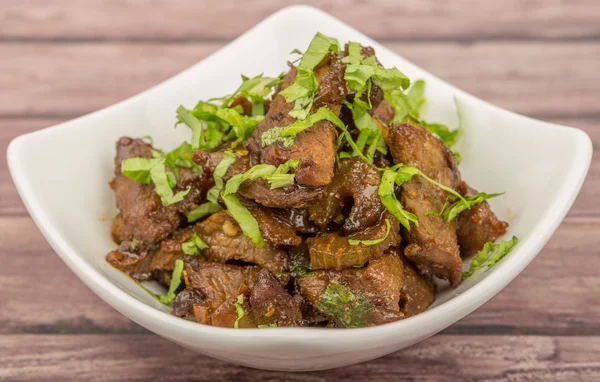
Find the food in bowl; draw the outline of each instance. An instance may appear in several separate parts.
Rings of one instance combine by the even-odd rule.
[[[117,143],[114,179],[110,182],[120,212],[112,224],[112,237],[119,247],[107,255],[107,261],[139,282],[154,280],[169,289],[158,295],[139,284],[163,304],[171,304],[174,315],[208,325],[236,328],[268,328],[285,326],[360,327],[384,324],[423,313],[435,299],[434,278],[445,280],[454,288],[477,270],[499,262],[518,242],[517,237],[494,244],[506,231],[508,224],[497,218],[486,200],[501,194],[478,192],[465,183],[459,170],[460,154],[452,149],[461,136],[461,125],[452,130],[442,123],[427,122],[419,112],[426,101],[424,81],[412,82],[396,68],[383,68],[372,49],[349,41],[342,50],[337,40],[317,33],[305,52],[293,51],[301,57],[289,66],[289,71],[276,77],[242,77],[242,85],[231,95],[198,102],[192,110],[180,105],[176,112],[178,124],[191,128],[191,140],[168,152],[156,149],[148,139],[123,137]],[[463,259],[475,255],[468,271],[463,272]]]

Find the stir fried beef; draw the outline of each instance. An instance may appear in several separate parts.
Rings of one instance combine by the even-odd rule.
[[[344,229],[348,232],[353,232],[376,224],[385,208],[382,204],[377,192],[380,181],[380,176],[376,167],[365,163],[356,157],[342,160],[331,183],[326,188],[326,196],[309,207],[310,219],[323,230],[333,221],[340,221],[340,215],[345,205],[352,206],[348,218],[343,220]]]
[[[239,194],[246,198],[253,200],[266,207],[283,208],[305,208],[309,206],[324,195],[325,191],[322,187],[316,188],[312,188],[295,185],[282,188],[271,189],[271,188],[266,180],[259,178],[245,181],[239,188]]]
[[[191,139],[169,153],[157,150],[142,140],[124,137],[117,141],[114,176],[110,183],[119,212],[112,222],[111,235],[118,247],[106,255],[107,262],[138,281],[155,281],[167,288],[164,294],[152,295],[165,304],[171,304],[173,315],[207,325],[229,328],[265,328],[287,326],[316,326],[326,328],[355,328],[390,323],[425,312],[435,301],[435,278],[447,279],[453,288],[462,283],[462,260],[505,234],[508,224],[498,219],[485,199],[498,195],[480,194],[463,181],[451,148],[457,136],[441,123],[426,123],[419,109],[426,102],[423,80],[412,84],[397,68],[386,68],[376,59],[374,49],[351,42],[345,45],[318,33],[297,65],[278,77],[243,77],[242,84],[231,95],[198,102],[192,110],[182,105],[176,111],[178,122],[191,128]],[[501,258],[515,245],[514,237],[509,244],[493,246],[495,259]],[[470,210],[459,204],[459,194],[469,199]],[[475,262],[464,277],[468,277],[478,268]]]
[[[457,226],[457,231],[458,243],[460,247],[460,252],[463,257],[471,256],[481,250],[486,242],[493,241],[506,233],[508,223],[502,221],[495,215],[487,201],[483,201],[458,215]],[[471,197],[478,192],[470,187],[464,182],[462,182],[459,191],[465,197]]]
[[[152,147],[141,140],[124,137],[117,142],[117,154],[115,160],[115,173],[110,185],[115,194],[117,204],[122,220],[116,218],[113,229],[113,235],[123,239],[135,238],[148,243],[155,243],[163,239],[180,226],[180,218],[176,205],[164,206],[152,185],[139,183],[122,175],[121,170],[121,164],[124,159],[139,157],[144,158],[151,158]],[[119,233],[114,233],[117,228]]]
[[[298,134],[293,145],[287,148],[280,142],[262,148],[261,135],[272,127],[283,127],[292,124],[296,120],[288,114],[293,109],[294,103],[287,103],[282,95],[276,94],[264,119],[256,128],[252,136],[248,141],[247,146],[252,155],[254,163],[264,163],[279,165],[290,159],[299,159],[300,163],[296,171],[296,182],[302,186],[315,187],[327,185],[332,180],[335,160],[335,142],[337,135],[335,128],[329,121],[318,121],[313,127]],[[347,90],[344,80],[344,66],[336,57],[328,56],[315,71],[315,76],[319,84],[319,92],[315,100],[314,106],[328,106],[334,113],[339,114],[341,108],[340,104],[345,98]],[[281,90],[292,84],[296,77],[297,71],[293,66],[283,80]]]
[[[338,232],[322,234],[306,240],[309,249],[310,261],[310,267],[313,269],[334,269],[339,270],[350,267],[359,267],[372,260],[379,258],[388,248],[396,246],[400,244],[399,230],[399,226],[395,219],[386,213],[380,221],[378,225],[373,226],[347,236],[343,236]],[[362,244],[352,245],[349,240],[370,240],[384,238],[381,242],[373,245],[364,245]],[[386,218],[391,226],[388,236],[386,236],[387,229]]]
[[[400,291],[403,285],[404,279],[402,262],[396,253],[390,251],[380,258],[369,263],[364,269],[345,269],[338,271],[333,270],[323,271],[316,271],[311,275],[297,278],[297,282],[302,294],[312,306],[319,308],[322,297],[329,283],[335,281],[348,288],[356,295],[364,297],[373,307],[367,314],[368,326],[394,321],[404,318],[404,314],[399,309]]]
[[[433,275],[449,280],[452,285],[457,286],[461,281],[462,263],[459,253],[456,231],[456,225],[455,221],[447,222],[440,217],[428,215],[428,212],[441,210],[445,204],[448,193],[419,176],[415,176],[409,181],[402,185],[401,202],[406,210],[416,215],[419,222],[418,226],[411,224],[411,231],[405,230],[405,237],[408,243],[404,252],[405,256],[414,263],[421,272],[427,275]],[[460,184],[460,175],[457,169],[455,160],[452,154],[446,146],[423,127],[404,123],[391,126],[389,136],[391,153],[395,163],[403,164],[416,167],[429,177],[446,186],[457,189]]]

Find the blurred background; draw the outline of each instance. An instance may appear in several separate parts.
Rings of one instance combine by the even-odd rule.
[[[347,369],[301,375],[254,371],[196,355],[149,333],[103,303],[72,274],[48,246],[26,212],[14,188],[2,154],[0,162],[0,321],[0,379],[124,379],[162,377],[172,379],[237,380],[241,379],[318,381],[330,379],[364,380],[388,378],[414,380],[600,380],[600,279],[595,274],[600,265],[600,159],[595,154],[586,183],[565,222],[540,255],[517,280],[482,308],[435,337],[405,351]],[[0,146],[4,151],[13,137],[77,117],[118,102],[174,75],[217,50],[268,15],[292,3],[281,0],[246,1],[150,0],[0,0]],[[600,0],[425,1],[421,0],[327,0],[303,2],[327,11],[443,79],[491,103],[531,117],[581,128],[592,137],[595,152],[600,142]]]

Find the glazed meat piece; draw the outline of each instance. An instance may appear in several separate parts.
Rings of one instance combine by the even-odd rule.
[[[216,309],[226,302],[235,300],[239,294],[242,294],[249,290],[253,287],[256,274],[260,268],[253,266],[241,266],[209,262],[205,262],[199,261],[195,258],[190,259],[186,257],[185,264],[185,269],[189,283],[188,288],[194,289],[202,295],[203,299],[202,304],[211,310]]]
[[[457,235],[461,256],[466,257],[473,255],[483,248],[484,244],[490,241],[494,241],[506,233],[508,223],[500,220],[491,209],[490,205],[486,200],[481,203],[477,204],[470,209],[462,212],[457,218]],[[476,194],[477,191],[468,186],[465,182],[462,181],[459,192],[465,197],[470,197]]]
[[[295,298],[285,291],[277,279],[267,269],[263,269],[256,273],[254,285],[250,290],[249,297],[245,295],[242,307],[245,314],[242,318],[238,320],[238,315],[234,304],[237,301],[230,301],[224,304],[215,311],[211,316],[211,322],[213,326],[228,327],[234,327],[235,322],[238,321],[238,327],[243,328],[247,328],[261,326],[300,326],[302,320],[302,316],[300,308],[301,302],[299,296]]]
[[[454,221],[446,222],[439,216],[427,216],[428,212],[441,210],[449,194],[418,175],[409,181],[403,184],[401,192],[401,202],[406,210],[416,215],[419,222],[418,227],[411,223],[411,231],[404,230],[404,236],[408,243],[404,251],[405,256],[425,275],[434,275],[450,281],[452,286],[457,286],[462,280],[462,263],[459,253],[456,231],[456,225]],[[389,141],[390,149],[394,162],[416,167],[426,175],[444,185],[458,190],[461,179],[453,155],[441,140],[435,137],[423,127],[402,123],[391,126],[389,134]]]
[[[297,235],[297,231],[295,227],[279,215],[263,208],[257,207],[249,207],[248,209],[257,221],[264,238],[274,245],[279,245],[294,246],[298,245],[302,242],[302,238]]]
[[[296,120],[288,114],[293,109],[294,103],[287,103],[283,95],[277,94],[273,99],[264,120],[257,126],[246,145],[252,156],[252,164],[263,163],[279,165],[290,159],[299,159],[300,163],[296,170],[296,180],[299,185],[313,187],[324,186],[331,182],[335,161],[335,141],[338,135],[335,128],[329,121],[321,121],[296,136],[294,144],[287,148],[280,142],[262,148],[261,135],[272,127],[283,127],[292,124]],[[341,104],[347,93],[347,88],[343,77],[345,66],[334,56],[330,55],[314,70],[316,79],[319,83],[319,88],[314,107],[326,106],[336,114],[340,114]],[[292,67],[281,83],[281,90],[294,83],[297,73],[297,69]]]
[[[389,251],[379,259],[371,261],[364,269],[345,269],[338,271],[331,270],[327,271],[316,271],[311,275],[297,278],[297,284],[302,294],[312,306],[318,309],[323,295],[329,283],[335,281],[351,290],[354,295],[363,297],[374,307],[366,313],[366,326],[370,326],[398,320],[404,318],[404,314],[399,309],[400,292],[404,282],[404,278],[402,261],[394,251]]]
[[[295,184],[287,187],[271,189],[267,181],[263,179],[258,178],[245,181],[241,185],[238,191],[239,195],[252,200],[266,207],[281,208],[306,208],[317,200],[325,195],[325,191],[323,187],[313,188],[300,186]]]
[[[323,230],[333,221],[343,221],[345,232],[353,232],[377,224],[385,208],[382,204],[377,192],[380,181],[380,174],[376,167],[363,162],[358,158],[348,158],[340,161],[340,167],[338,168],[332,181],[326,188],[326,196],[309,207],[309,218]],[[352,206],[349,216],[346,220],[340,215],[345,205]]]
[[[122,241],[118,248],[108,253],[105,260],[114,267],[129,275],[136,280],[147,280],[151,278],[148,267],[151,257],[152,247],[135,239],[132,240]]]
[[[426,310],[433,302],[435,298],[435,291],[433,285],[427,280],[420,276],[415,269],[406,258],[402,258],[404,275],[404,284],[401,290],[400,303],[400,311],[404,313],[407,318],[413,316]]]
[[[203,221],[198,223],[194,227],[194,232],[210,247],[203,251],[203,255],[209,260],[223,263],[227,261],[234,260],[255,264],[268,269],[275,274],[280,274],[290,272],[289,255],[283,250],[275,247],[267,241],[263,248],[258,248],[245,236],[237,223],[226,210],[212,215]]]
[[[219,163],[223,160],[225,153],[229,149],[221,149],[221,150],[209,152],[209,151],[198,150],[193,153],[192,160],[203,168],[203,175],[207,190],[214,185],[213,174],[215,169]],[[235,175],[246,172],[250,167],[250,163],[248,155],[243,155],[245,152],[238,150],[233,152],[236,157],[235,161],[231,164],[223,178],[225,182]]]
[[[178,228],[180,223],[180,219],[176,205],[164,206],[161,201],[152,184],[142,184],[121,175],[121,164],[123,160],[136,157],[151,158],[152,147],[141,140],[124,137],[117,141],[114,177],[110,183],[116,198],[117,207],[120,211],[121,219],[114,219],[113,236],[118,236],[121,240],[135,238],[146,243],[155,243],[163,239]],[[115,231],[121,232],[115,235]]]
[[[349,267],[361,267],[369,261],[379,258],[388,248],[400,245],[399,227],[398,223],[389,213],[385,213],[378,224],[347,236],[343,236],[338,232],[322,234],[306,240],[308,245],[310,260],[310,268],[315,269],[334,269],[339,270]],[[351,245],[349,240],[370,240],[377,239],[385,237],[382,242],[372,245]],[[387,229],[386,218],[390,223],[390,233],[386,236]]]

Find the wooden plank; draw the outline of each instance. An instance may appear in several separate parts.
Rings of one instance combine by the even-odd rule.
[[[184,69],[221,47],[220,43],[202,44],[59,44],[0,44],[0,57],[11,57],[0,61],[0,88],[11,90],[0,93],[0,116],[74,116],[84,114],[120,101],[164,80]],[[486,42],[473,44],[441,43],[389,43],[390,48],[451,83],[490,102],[522,114],[546,118],[565,117],[598,116],[597,100],[600,96],[600,74],[597,69],[597,59],[600,55],[600,43],[585,42],[577,43],[554,43],[542,44],[530,42],[514,43]]]
[[[340,380],[363,381],[383,380],[406,381],[511,381],[596,381],[600,379],[600,337],[526,337],[511,336],[493,337],[438,335],[409,348],[369,362],[338,369],[307,373],[292,373],[255,370],[218,361],[185,349],[156,336],[114,335],[58,336],[0,335],[0,350],[4,356],[0,359],[0,378],[12,380],[72,380],[101,379],[106,381],[166,379],[170,381],[188,380],[209,381],[315,381]]]
[[[596,201],[600,200],[600,155],[594,155],[587,179],[570,213],[571,216],[600,216],[600,204]],[[10,141],[19,135],[38,130],[65,121],[67,117],[60,118],[43,118],[35,119],[13,118],[0,118],[0,152],[5,152]],[[0,158],[0,196],[0,215],[22,215],[27,213],[15,189],[7,169],[6,158],[3,154]],[[549,121],[579,128],[587,132],[591,137],[596,151],[600,145],[600,117],[598,118],[548,118]]]
[[[230,39],[237,36],[267,16],[283,7],[300,1],[248,1],[241,4],[233,0],[214,2],[183,0],[164,2],[149,0],[108,1],[94,0],[83,2],[76,0],[48,1],[42,0],[13,1],[4,0],[0,5],[0,36],[4,38],[33,38],[54,39],[85,38],[90,39],[187,40]],[[349,0],[304,0],[300,2],[317,6],[368,34],[376,38],[394,38],[407,40],[426,40],[522,38],[550,39],[555,38],[597,38],[600,34],[599,14],[600,6],[596,0],[574,0],[567,2],[555,0],[541,2],[534,0],[507,0],[500,2],[485,2],[470,0],[460,0],[448,2],[412,0],[408,1],[382,0],[353,1]]]
[[[484,306],[446,331],[451,334],[530,334],[575,335],[600,335],[600,280],[597,276],[600,260],[597,251],[600,246],[600,219],[568,218],[544,250],[519,278]],[[29,218],[23,217],[0,218],[0,241],[4,244],[0,250],[0,288],[5,296],[14,296],[1,304],[0,315],[0,334],[28,333],[53,334],[144,333],[143,329],[115,311],[84,287],[48,246]]]

